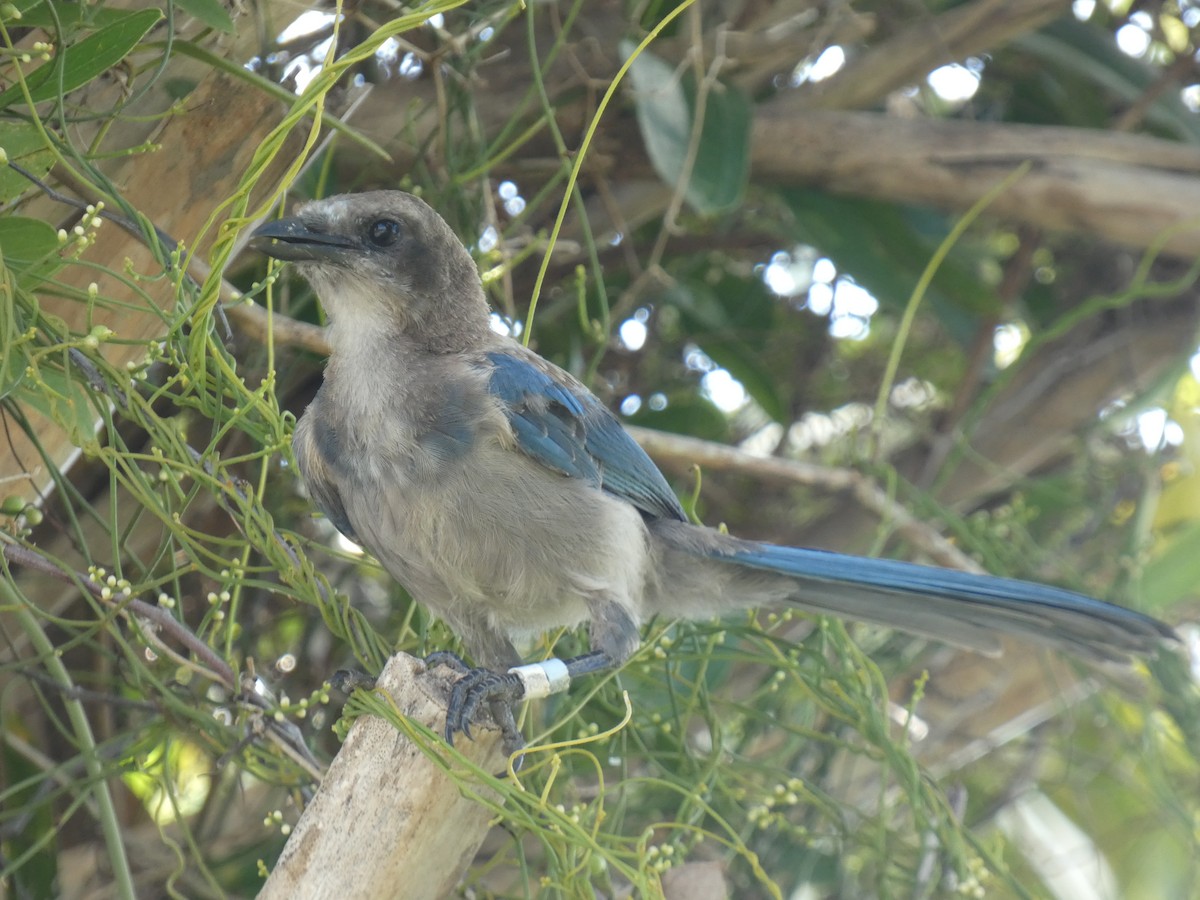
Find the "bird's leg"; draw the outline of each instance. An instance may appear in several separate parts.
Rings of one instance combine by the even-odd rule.
[[[516,726],[513,708],[520,700],[538,699],[567,690],[573,678],[613,668],[616,664],[611,655],[603,651],[595,651],[565,660],[554,658],[511,668],[506,673],[484,668],[466,669],[461,660],[451,654],[453,663],[444,658],[447,654],[434,654],[426,660],[432,664],[447,664],[457,669],[462,666],[466,673],[453,686],[448,706],[445,733],[446,740],[452,745],[455,734],[460,733],[471,739],[470,721],[479,706],[486,703],[503,735],[506,751],[511,754],[519,751],[524,745],[524,740]]]
[[[546,697],[568,690],[572,679],[614,668],[617,664],[612,655],[604,651],[595,651],[565,660],[554,658],[514,667],[505,672],[468,666],[457,654],[449,651],[436,651],[423,658],[427,668],[444,665],[463,676],[452,685],[443,736],[453,746],[455,734],[461,733],[471,739],[470,722],[482,703],[487,705],[494,721],[501,731],[506,752],[513,755],[526,745],[515,721],[514,706],[521,701]],[[375,684],[375,679],[365,673],[352,670],[337,670],[329,680],[332,687],[347,694],[360,687],[370,690]]]

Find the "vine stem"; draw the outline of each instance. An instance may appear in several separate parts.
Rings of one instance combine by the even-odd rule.
[[[14,610],[21,627],[37,651],[49,674],[63,689],[61,698],[81,749],[84,762],[113,873],[116,895],[124,900],[136,900],[133,878],[111,794],[91,727],[81,701],[72,695],[74,687],[69,674],[53,645],[28,607],[28,603],[7,580],[0,580],[0,593],[6,605]]]

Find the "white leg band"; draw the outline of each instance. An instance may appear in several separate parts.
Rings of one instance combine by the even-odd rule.
[[[567,666],[561,659],[551,658],[544,661],[513,667],[508,670],[510,674],[516,674],[521,680],[524,686],[524,699],[540,699],[557,693],[566,691],[569,687],[571,680]]]

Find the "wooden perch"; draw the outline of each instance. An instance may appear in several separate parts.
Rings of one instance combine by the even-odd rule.
[[[258,900],[335,897],[344,900],[402,896],[407,900],[435,900],[448,894],[459,881],[487,833],[491,811],[462,793],[450,775],[387,721],[363,715],[354,725],[311,803],[304,810]],[[422,661],[403,653],[390,658],[378,681],[378,688],[387,692],[404,715],[437,730],[444,724],[449,686],[455,677],[444,667],[427,671]],[[499,772],[506,765],[498,729],[485,723],[472,726],[473,739],[456,744],[473,762],[488,771]]]

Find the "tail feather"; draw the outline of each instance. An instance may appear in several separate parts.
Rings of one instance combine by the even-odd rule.
[[[1008,634],[1098,660],[1125,660],[1131,655],[1153,654],[1164,642],[1179,640],[1170,627],[1145,615],[1068,590],[1023,581],[883,559],[857,557],[826,551],[743,541],[706,529],[674,523],[666,528],[654,528],[656,536],[676,552],[718,563],[719,567],[743,574],[722,591],[727,594],[745,588],[742,606],[782,602],[813,612],[879,624],[987,653],[999,652],[998,635]]]

